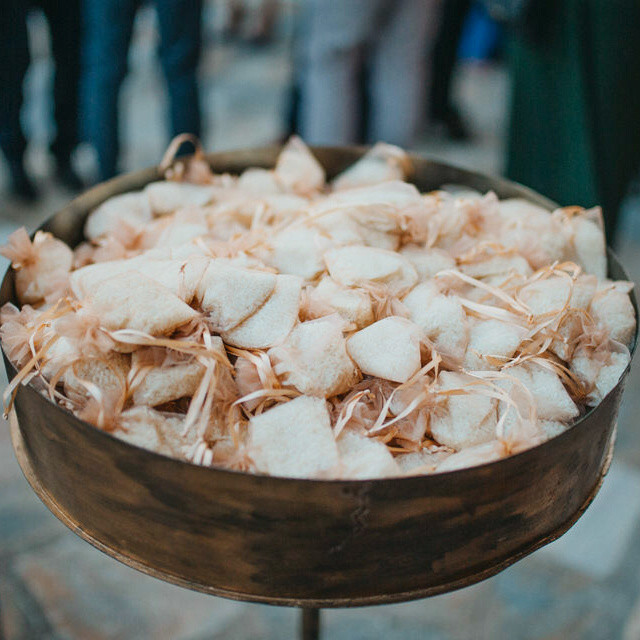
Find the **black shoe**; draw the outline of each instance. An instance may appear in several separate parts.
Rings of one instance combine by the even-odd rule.
[[[449,108],[443,113],[431,116],[434,123],[443,127],[445,131],[445,135],[452,140],[460,142],[468,141],[473,137],[463,120],[458,110],[454,108]]]
[[[85,186],[83,181],[74,170],[69,162],[63,162],[59,161],[57,166],[56,175],[56,179],[58,183],[70,191],[75,192],[79,192],[83,190]]]
[[[26,203],[34,203],[38,198],[38,191],[26,172],[22,163],[11,163],[10,168],[10,194],[14,197]]]

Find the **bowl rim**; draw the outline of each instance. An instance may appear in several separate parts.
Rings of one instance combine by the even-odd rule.
[[[558,439],[569,437],[569,433],[586,421],[626,381],[637,346],[639,330],[638,323],[639,313],[634,284],[630,297],[636,317],[636,324],[632,341],[629,347],[630,360],[617,382],[596,406],[591,407],[563,432],[519,452],[491,461],[463,468],[427,474],[352,479],[291,477],[230,469],[222,467],[200,465],[184,459],[174,457],[130,443],[80,418],[39,391],[29,383],[18,387],[17,393],[25,386],[67,416],[77,428],[87,427],[120,446],[130,447],[156,458],[164,463],[168,462],[203,470],[207,473],[214,472],[227,474],[231,477],[265,479],[269,482],[292,482],[339,486],[346,485],[353,486],[375,484],[427,482],[431,479],[480,473],[489,468],[495,469],[506,464],[517,464],[518,460],[551,446]],[[146,184],[153,182],[155,177],[163,179],[158,165],[120,175],[92,187],[71,200],[66,205],[49,216],[29,235],[32,239],[37,231],[46,230],[59,214],[71,208],[87,209],[83,201],[89,201],[109,186],[113,187],[146,180]],[[522,197],[551,211],[559,206],[555,202],[526,186],[502,176],[496,176],[468,169],[436,158],[428,154],[407,152],[412,162],[418,160],[461,172],[467,176],[517,188],[523,192]],[[269,145],[208,153],[206,157],[209,163],[221,157],[242,153],[248,155],[277,153],[284,145]],[[354,152],[362,156],[372,146],[349,146],[310,146],[311,152]],[[619,267],[626,278],[627,274],[619,258],[607,244],[606,251],[608,263],[612,261]],[[16,368],[9,359],[0,340],[0,346],[8,373],[16,374]],[[0,282],[0,287],[4,287],[8,278],[13,278],[11,264],[6,267]],[[94,207],[111,197],[130,192],[135,189],[125,188],[99,201]],[[414,184],[410,175],[406,182]],[[13,302],[9,298],[2,303]]]

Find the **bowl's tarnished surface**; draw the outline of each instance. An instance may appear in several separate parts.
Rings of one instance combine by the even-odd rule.
[[[81,421],[28,386],[20,388],[16,398],[12,440],[26,476],[47,506],[77,533],[102,550],[137,569],[187,587],[232,598],[282,604],[329,607],[374,604],[423,597],[468,585],[490,576],[564,532],[578,518],[594,496],[608,466],[625,375],[604,401],[566,432],[548,442],[513,457],[470,469],[430,476],[362,481],[323,481],[283,479],[195,466],[134,447]],[[97,186],[54,216],[43,226],[74,246],[82,239],[82,226],[87,212],[109,196],[142,187],[159,176],[154,168]],[[449,183],[463,184],[484,191],[492,189],[501,197],[523,197],[549,208],[553,203],[527,189],[502,179],[486,177],[416,157],[413,181],[424,191]],[[273,148],[210,155],[213,170],[237,172],[249,166],[273,166],[278,150]],[[364,150],[323,148],[314,151],[331,176],[356,160]],[[13,277],[10,271],[1,284],[0,303],[13,299]],[[617,260],[609,254],[611,277],[626,277]],[[5,359],[9,378],[16,372]]]

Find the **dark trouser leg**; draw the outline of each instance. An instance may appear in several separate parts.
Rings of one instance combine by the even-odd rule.
[[[471,0],[444,0],[441,11],[441,20],[431,58],[431,87],[429,109],[432,118],[443,118],[451,108],[451,84],[454,70],[457,60],[457,54],[459,42],[464,24],[471,4]]]
[[[365,46],[375,32],[385,3],[381,0],[308,0],[302,3],[304,32],[298,40],[298,58],[301,67],[298,74],[300,96],[299,121],[300,133],[310,144],[354,144],[362,132],[362,108],[361,83]]]
[[[168,87],[170,107],[170,116],[171,132],[173,136],[183,133],[201,134],[201,120],[197,74],[197,70],[201,49],[201,22],[202,0],[156,0],[160,37],[160,59]]]
[[[405,147],[415,144],[415,137],[424,118],[424,108],[427,44],[432,38],[437,26],[440,6],[439,0],[386,0],[379,27],[372,42],[372,50],[369,58],[371,75],[369,123],[368,138],[370,142],[383,141]]]
[[[27,13],[26,4],[23,0],[8,0],[3,3],[2,17],[0,19],[0,42],[2,42],[3,54],[0,58],[0,146],[9,163],[13,165],[21,165],[26,146],[26,142],[20,123],[20,112],[23,100],[23,80],[29,64],[29,56],[26,23],[26,17]]]
[[[81,26],[81,9],[80,0],[39,0],[38,3],[42,8],[48,20],[51,36],[52,52],[55,65],[54,92],[54,114],[57,130],[56,136],[51,146],[52,153],[61,164],[68,164],[71,153],[78,143],[79,94],[80,72]]]
[[[119,90],[127,69],[127,55],[133,27],[133,21],[138,4],[137,0],[84,0],[83,11],[84,24],[83,37],[83,45],[84,65],[81,91],[83,112],[86,118],[86,138],[94,147],[98,155],[99,179],[104,181],[116,175],[119,149],[118,134],[118,106]]]

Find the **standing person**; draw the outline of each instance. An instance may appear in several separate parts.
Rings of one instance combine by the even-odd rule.
[[[84,48],[85,62],[83,89],[87,139],[95,148],[98,158],[98,180],[103,181],[116,175],[119,151],[118,128],[119,123],[118,110],[119,91],[127,70],[127,59],[135,15],[141,0],[84,0],[85,38]],[[169,93],[170,130],[172,136],[187,132],[199,136],[201,132],[201,119],[197,78],[197,70],[201,49],[201,24],[202,0],[154,0],[158,21],[160,36],[159,54]]]
[[[402,146],[412,146],[423,117],[426,67],[425,52],[437,25],[440,0],[307,0],[304,18],[304,36],[300,40],[300,108],[299,131],[310,144],[348,144],[357,142],[365,100],[368,126],[367,138],[370,142],[381,140]],[[361,80],[363,67],[367,70],[367,95],[362,97]]]
[[[37,196],[36,189],[24,166],[24,158],[27,142],[19,120],[23,101],[23,83],[30,60],[27,27],[27,14],[33,7],[43,10],[49,26],[55,71],[53,90],[54,115],[56,133],[50,148],[56,162],[56,177],[61,184],[75,191],[82,187],[82,183],[72,168],[71,155],[78,142],[78,104],[79,96],[81,19],[80,14],[80,0],[35,0],[30,3],[23,0],[4,0],[2,18],[0,22],[0,40],[3,46],[3,55],[0,64],[0,146],[8,162],[11,190],[13,194],[27,200],[34,200]]]
[[[562,204],[603,205],[607,237],[613,243],[621,203],[640,163],[640,128],[637,123],[640,105],[640,4],[636,0],[530,0],[527,20],[513,35],[510,59],[512,82],[511,119],[508,139],[507,176],[533,188]]]

